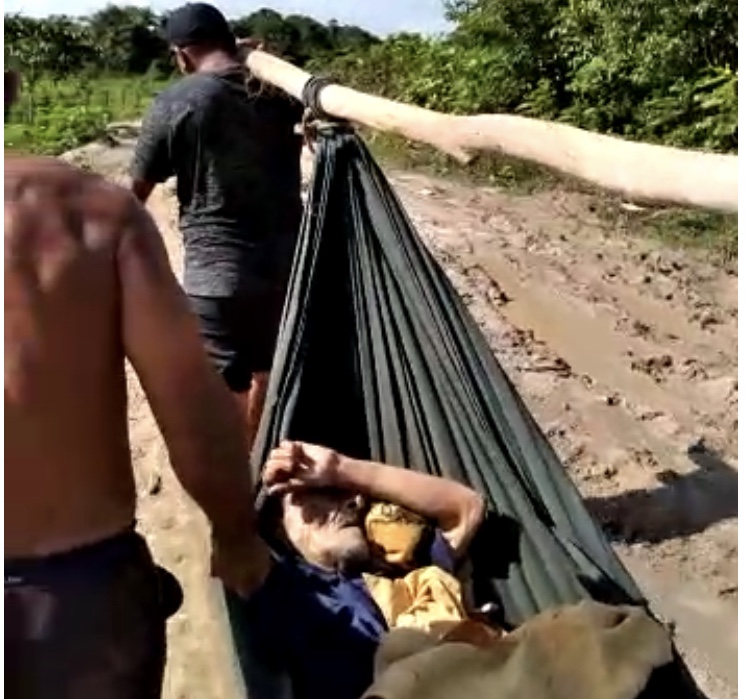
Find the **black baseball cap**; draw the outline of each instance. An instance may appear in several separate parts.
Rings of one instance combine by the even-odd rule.
[[[166,20],[164,30],[166,40],[172,45],[182,48],[187,46],[210,45],[225,47],[235,47],[235,37],[224,15],[215,6],[205,3],[189,3],[173,11]]]

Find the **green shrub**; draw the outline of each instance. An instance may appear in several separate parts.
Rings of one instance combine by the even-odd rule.
[[[154,96],[165,83],[143,77],[112,78],[96,78],[84,74],[66,79],[43,77],[25,85],[18,105],[12,110],[5,132],[5,147],[30,152],[55,155],[101,137],[105,134],[107,125],[113,121],[139,118]]]

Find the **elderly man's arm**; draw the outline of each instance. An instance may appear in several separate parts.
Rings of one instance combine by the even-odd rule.
[[[337,486],[357,492],[371,498],[397,504],[435,522],[457,558],[463,555],[484,517],[484,500],[476,491],[456,481],[390,465],[341,457],[338,469]]]
[[[357,492],[369,498],[397,504],[435,522],[456,556],[463,555],[484,517],[485,505],[483,498],[474,490],[456,481],[385,464],[351,459],[324,447],[297,442],[287,442],[273,452],[265,470],[264,480],[272,492],[305,487],[334,487]]]

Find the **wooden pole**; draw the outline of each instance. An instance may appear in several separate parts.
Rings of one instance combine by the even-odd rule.
[[[329,116],[429,144],[466,164],[477,151],[498,151],[512,157],[531,161],[634,199],[677,204],[731,212],[737,211],[737,156],[692,151],[629,141],[620,138],[588,132],[571,126],[507,114],[488,114],[469,116],[449,115],[371,95],[336,84],[323,87],[319,93],[319,105]],[[246,56],[246,65],[254,76],[281,89],[298,99],[312,75],[262,50],[253,50]]]

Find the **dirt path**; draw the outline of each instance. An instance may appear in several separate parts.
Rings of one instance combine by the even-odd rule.
[[[539,419],[584,495],[616,541],[647,551],[655,565],[675,564],[677,577],[704,581],[713,595],[736,598],[737,431],[737,280],[692,254],[674,253],[655,244],[615,235],[592,212],[592,198],[555,191],[526,197],[439,183],[418,175],[393,173],[392,179],[420,233],[427,239],[481,325],[500,360]]]
[[[677,252],[612,231],[595,211],[592,197],[555,191],[527,196],[433,180],[423,175],[393,172],[389,175],[417,228],[446,269],[484,331],[499,358],[565,462],[571,476],[616,543],[617,548],[661,613],[676,622],[680,636],[712,698],[735,696],[726,683],[736,683],[737,530],[737,279],[692,253]],[[186,588],[186,605],[170,625],[171,650],[165,697],[169,699],[206,699],[231,696],[221,677],[226,666],[214,612],[207,603],[205,523],[173,481],[162,444],[135,378],[131,379],[130,424],[142,498],[140,521],[159,559],[179,576]],[[176,268],[181,268],[173,197],[166,187],[156,190],[150,208],[162,229]],[[118,179],[130,154],[126,142],[121,148],[90,147],[74,159]]]
[[[710,699],[734,697],[737,684],[737,278],[709,264],[700,254],[674,252],[650,241],[635,240],[613,231],[594,212],[594,198],[557,191],[521,197],[509,193],[456,185],[409,173],[389,173],[419,233],[425,237],[482,328],[499,359],[550,438],[591,509],[603,523],[618,552],[661,617],[673,623],[679,646]]]

